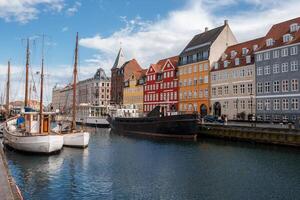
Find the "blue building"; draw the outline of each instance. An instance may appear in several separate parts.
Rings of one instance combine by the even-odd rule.
[[[300,60],[300,18],[296,18],[294,19],[273,25],[265,37],[259,49],[255,54],[256,82],[256,114],[258,120],[278,122],[293,121],[300,118],[300,94],[299,90],[300,72],[299,66]]]

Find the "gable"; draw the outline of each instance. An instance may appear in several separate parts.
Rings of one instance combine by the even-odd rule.
[[[175,68],[169,59],[165,62],[165,63],[162,69],[162,71],[164,71],[170,69],[175,69]]]

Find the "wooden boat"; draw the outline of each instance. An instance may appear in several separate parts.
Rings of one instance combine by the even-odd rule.
[[[164,138],[175,139],[192,140],[196,140],[198,129],[198,116],[194,114],[177,114],[167,116],[161,113],[161,106],[157,106],[145,117],[131,117],[129,112],[126,113],[128,117],[118,116],[114,117],[113,115],[108,117],[112,131],[117,133],[135,136],[142,136]]]
[[[26,63],[26,72],[25,91],[24,112],[20,115],[16,117],[7,120],[4,125],[4,144],[5,144],[17,150],[35,153],[43,153],[48,154],[56,152],[61,150],[63,145],[63,137],[51,130],[50,126],[51,116],[55,113],[47,113],[43,112],[43,89],[44,67],[44,57],[42,57],[41,77],[40,100],[40,111],[38,112],[28,108],[28,90],[29,68],[29,39],[27,40]]]
[[[39,129],[40,114],[37,112],[26,112],[22,114],[25,119],[25,128],[18,127],[17,122],[17,117],[9,119],[5,122],[4,127],[4,144],[9,146],[17,150],[22,151],[36,153],[41,153],[48,154],[57,152],[61,150],[63,146],[63,136],[59,135],[54,132],[50,130],[50,116],[54,113],[43,113],[43,129],[41,133]]]
[[[64,146],[79,148],[84,148],[88,146],[90,135],[90,133],[86,131],[78,130],[76,126],[76,92],[77,76],[77,72],[78,52],[78,34],[77,32],[76,39],[75,54],[75,58],[73,74],[73,91],[72,118],[72,122],[70,130],[66,129],[66,131],[62,131],[59,133],[62,133],[64,138]]]

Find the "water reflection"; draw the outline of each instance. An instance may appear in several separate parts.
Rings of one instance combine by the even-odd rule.
[[[126,137],[109,133],[109,129],[91,129],[92,131],[89,147],[85,150],[79,149],[64,148],[60,154],[49,157],[45,156],[32,156],[20,154],[13,151],[6,151],[10,169],[26,199],[272,199],[296,199],[300,194],[300,174],[299,170],[300,164],[299,149],[263,145],[257,145],[216,140],[202,140],[198,143],[188,142],[170,142]]]

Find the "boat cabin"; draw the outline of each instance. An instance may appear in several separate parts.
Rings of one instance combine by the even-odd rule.
[[[49,134],[51,129],[50,127],[51,117],[51,115],[54,113],[43,113],[42,116],[42,128],[40,133],[40,113],[38,112],[23,112],[20,117],[24,117],[25,121],[25,127],[22,128],[25,128],[25,132],[32,134]]]

